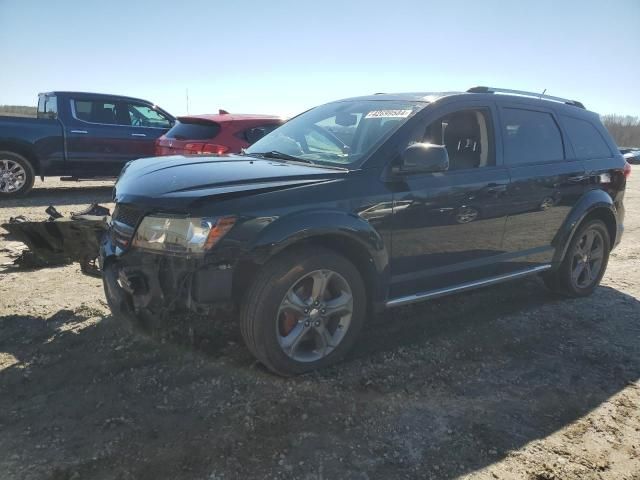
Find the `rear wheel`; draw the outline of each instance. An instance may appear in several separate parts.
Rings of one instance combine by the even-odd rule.
[[[329,250],[316,249],[312,250],[298,250],[284,254],[266,265],[255,280],[246,297],[240,313],[241,331],[248,348],[267,368],[281,375],[293,375],[330,365],[340,360],[352,346],[363,324],[366,310],[366,294],[363,281],[356,267],[345,258]]]
[[[545,274],[543,278],[548,288],[558,293],[574,297],[590,295],[600,282],[605,272],[609,257],[610,247],[610,239],[607,227],[601,220],[591,220],[582,225],[572,239],[562,264],[556,271]]]
[[[13,152],[5,151],[0,151],[0,198],[16,197],[25,195],[32,189],[35,178],[35,172],[30,162],[22,156]]]

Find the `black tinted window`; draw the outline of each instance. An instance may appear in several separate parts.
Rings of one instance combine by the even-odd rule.
[[[573,146],[578,159],[585,159],[603,157],[609,157],[611,153],[606,143],[596,128],[590,122],[580,119],[563,116],[562,121],[566,131]]]
[[[178,121],[167,133],[165,137],[178,140],[199,140],[212,139],[219,133],[220,127],[217,123],[209,122],[194,123]]]
[[[274,124],[268,124],[249,128],[244,131],[244,137],[246,141],[250,144],[252,144],[259,140],[267,134],[276,129],[280,125]]]
[[[116,104],[111,102],[84,100],[73,100],[74,116],[78,119],[88,122],[106,124],[119,124],[116,109]]]
[[[559,129],[551,114],[542,112],[510,108],[504,108],[502,112],[502,131],[504,143],[506,161],[510,164],[521,164],[563,160],[564,152],[561,134]]]

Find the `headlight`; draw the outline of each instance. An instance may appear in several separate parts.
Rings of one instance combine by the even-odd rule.
[[[135,232],[132,244],[134,247],[151,250],[172,253],[191,253],[195,254],[202,253],[210,249],[232,228],[236,221],[236,217],[203,218],[164,216],[145,216]]]

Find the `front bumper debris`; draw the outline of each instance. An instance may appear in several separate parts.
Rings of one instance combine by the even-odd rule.
[[[72,214],[70,217],[64,217],[53,207],[49,207],[46,211],[49,215],[49,219],[45,221],[31,221],[24,217],[11,218],[9,223],[0,225],[10,233],[4,235],[7,240],[21,241],[29,248],[14,261],[17,266],[33,268],[38,268],[63,265],[79,262],[83,273],[94,276],[101,276],[96,261],[99,253],[100,241],[103,235],[107,231],[110,213],[108,209],[97,204],[93,204],[82,212]]]
[[[143,252],[132,249],[122,251],[115,235],[107,234],[103,238],[100,250],[100,264],[104,272],[103,281],[108,302],[114,314],[147,322],[165,320],[169,312],[190,312],[200,314],[208,314],[222,307],[228,309],[232,299],[233,267],[230,263],[217,256],[215,260],[204,256],[188,257],[174,256],[150,252]]]

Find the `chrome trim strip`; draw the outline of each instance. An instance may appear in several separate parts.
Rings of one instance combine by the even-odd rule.
[[[548,264],[507,274],[476,281],[461,284],[456,286],[448,287],[393,299],[386,302],[386,307],[390,308],[439,297],[453,293],[460,292],[494,284],[513,279],[526,276],[550,269],[552,265]]]

